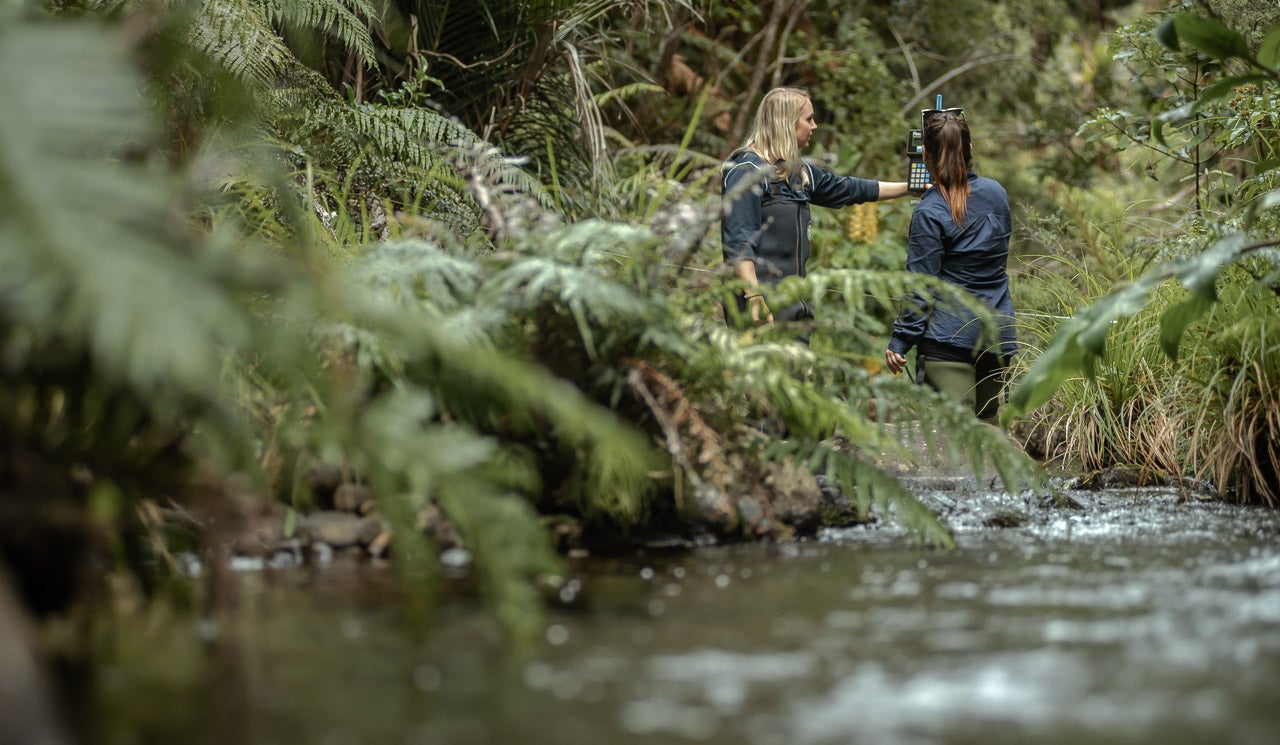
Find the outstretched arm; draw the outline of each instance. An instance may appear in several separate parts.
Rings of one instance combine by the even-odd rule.
[[[877,201],[881,201],[901,197],[908,194],[908,186],[907,182],[878,182],[879,190]]]

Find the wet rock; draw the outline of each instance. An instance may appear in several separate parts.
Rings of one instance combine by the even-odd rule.
[[[1012,510],[997,510],[986,517],[983,521],[984,526],[988,527],[1003,528],[1016,528],[1025,525],[1027,521],[1027,516],[1019,512]]]
[[[302,543],[296,539],[289,539],[283,542],[272,554],[269,563],[273,569],[286,569],[301,566],[303,562]]]
[[[1190,476],[1184,476],[1177,482],[1182,488],[1202,498],[1212,498],[1218,496],[1216,488],[1211,482],[1194,478]]]
[[[1172,482],[1166,474],[1143,466],[1121,465],[1091,472],[1080,476],[1068,484],[1068,488],[1080,490],[1097,490],[1135,488],[1170,485]]]
[[[789,458],[781,462],[769,464],[764,480],[768,508],[777,522],[802,534],[812,533],[821,522],[822,494],[817,482],[808,468],[797,464],[794,459]]]
[[[365,546],[372,542],[384,529],[381,521],[376,518],[358,516],[347,513],[331,511],[323,511],[305,515],[298,523],[298,536],[305,544],[325,543],[334,548],[343,548],[351,546]]]
[[[444,551],[460,545],[461,541],[447,517],[436,503],[428,503],[418,512],[416,528],[430,539],[438,550]]]
[[[343,483],[336,488],[333,494],[333,508],[339,511],[361,514],[367,514],[373,506],[374,500],[371,490],[366,485],[351,483]]]
[[[304,501],[308,496],[312,505],[326,509],[333,506],[335,492],[343,482],[345,477],[344,469],[337,464],[314,462],[309,465],[303,474],[300,486],[304,492]]]
[[[392,537],[392,530],[386,529],[377,535],[366,547],[367,552],[369,556],[375,559],[380,559],[386,557],[390,549]]]
[[[1056,490],[1052,493],[1035,497],[1035,503],[1037,507],[1044,508],[1052,507],[1054,508],[1077,511],[1082,510],[1086,507],[1080,501],[1068,494]]]
[[[691,518],[695,524],[705,526],[722,535],[727,535],[735,531],[738,525],[738,514],[734,505],[725,494],[718,489],[705,484],[698,488],[693,489],[691,497],[688,501],[688,508],[692,513]]]
[[[571,516],[558,514],[543,516],[541,522],[551,536],[554,544],[558,551],[566,553],[582,546],[583,529],[581,521]]]
[[[825,526],[840,527],[851,525],[861,521],[862,517],[857,507],[845,493],[839,484],[829,480],[823,475],[819,475],[814,478],[820,494],[819,508],[820,524]]]
[[[763,504],[751,497],[742,497],[737,500],[737,511],[738,521],[747,536],[761,537],[772,535],[777,532],[777,528],[774,524]]]
[[[279,515],[250,515],[245,518],[246,526],[235,538],[231,547],[232,554],[237,556],[267,558],[273,552],[284,537],[284,517]]]
[[[326,565],[332,562],[334,554],[334,550],[329,544],[321,542],[317,542],[310,545],[312,560],[316,563],[322,565]]]

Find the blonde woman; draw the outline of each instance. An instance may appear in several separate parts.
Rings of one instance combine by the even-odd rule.
[[[836,174],[801,160],[801,151],[808,146],[817,124],[811,99],[804,89],[784,87],[768,91],[759,105],[751,133],[725,164],[722,181],[723,214],[721,238],[724,258],[747,287],[737,299],[738,311],[748,314],[753,323],[795,320],[813,317],[807,303],[802,301],[775,312],[770,306],[765,290],[787,276],[805,276],[809,250],[810,204],[834,208],[907,195],[906,182],[883,182]]]

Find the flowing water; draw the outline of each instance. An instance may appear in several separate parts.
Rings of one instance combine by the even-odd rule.
[[[101,743],[170,742],[251,745],[414,745],[720,743],[739,745],[824,745],[830,743],[1205,743],[1246,745],[1280,743],[1280,513],[1187,498],[1173,490],[1145,489],[1072,494],[1079,506],[1065,509],[1002,493],[926,493],[957,531],[955,550],[929,550],[887,524],[830,531],[793,544],[720,546],[610,558],[575,559],[542,642],[514,650],[478,610],[453,604],[426,639],[408,634],[389,569],[356,564],[245,575],[235,660],[198,684],[143,688],[126,660],[104,672],[104,715],[94,739]]]

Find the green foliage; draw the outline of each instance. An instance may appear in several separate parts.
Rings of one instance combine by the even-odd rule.
[[[309,38],[322,35],[335,40],[342,46],[350,49],[362,59],[366,67],[374,67],[376,63],[376,50],[366,21],[377,17],[377,12],[371,0],[268,0],[265,5],[270,20],[287,28],[299,30]]]
[[[191,46],[215,60],[236,77],[247,79],[259,86],[270,86],[277,75],[296,62],[297,54],[281,34],[282,27],[299,32],[304,39],[322,35],[332,39],[361,58],[366,66],[374,64],[377,55],[370,31],[364,19],[375,17],[376,13],[369,0],[207,0],[199,3],[175,3],[170,0],[170,4],[189,14],[186,33]]]
[[[1247,58],[1251,55],[1243,35],[1229,28],[1218,19],[1197,16],[1187,12],[1182,12],[1174,15],[1158,27],[1155,32],[1156,38],[1163,44],[1172,49],[1178,49],[1182,41],[1211,58],[1225,60],[1233,57]]]
[[[733,329],[720,320],[720,303],[734,287],[718,263],[718,167],[736,117],[751,109],[750,82],[807,84],[829,116],[826,146],[843,169],[893,181],[908,120],[893,124],[906,104],[948,81],[970,109],[1010,107],[1019,85],[985,87],[967,71],[992,68],[1000,55],[1023,61],[1058,37],[1022,31],[1036,3],[998,3],[996,56],[972,59],[948,37],[893,39],[878,15],[817,3],[803,34],[794,11],[767,45],[768,8],[710,6],[704,30],[669,34],[665,21],[696,16],[687,3],[649,3],[632,15],[612,1],[472,4],[398,3],[384,22],[366,0],[219,1],[170,7],[143,48],[124,50],[94,26],[0,28],[1,86],[14,105],[0,114],[6,212],[0,223],[0,268],[14,289],[0,315],[13,386],[5,391],[5,416],[22,438],[93,440],[65,457],[181,442],[185,454],[230,471],[262,462],[262,479],[283,497],[308,462],[334,463],[373,487],[396,530],[395,556],[408,588],[428,592],[435,582],[434,547],[414,526],[422,509],[441,507],[475,556],[482,589],[509,628],[530,635],[542,619],[534,579],[555,570],[556,557],[537,515],[553,511],[633,532],[689,507],[687,496],[764,496],[766,477],[785,465],[827,475],[851,496],[860,515],[892,516],[930,545],[950,545],[948,529],[883,468],[881,458],[905,459],[922,447],[999,474],[1009,489],[1044,486],[1043,472],[995,429],[975,426],[971,412],[908,381],[879,373],[887,327],[901,299],[913,293],[983,311],[956,289],[899,272],[907,206],[888,205],[877,245],[845,247],[837,213],[814,218],[815,272],[779,288],[774,303],[807,295],[818,313],[811,347],[796,343],[794,328]],[[1090,202],[1070,215],[1083,264],[1121,246]],[[1242,101],[1236,146],[1260,147],[1270,123],[1246,117]],[[678,48],[703,79],[683,89],[668,77]],[[1186,304],[1169,322],[1166,345],[1208,308]],[[948,9],[908,2],[891,12],[930,13],[929,24],[947,27]],[[131,473],[124,506],[149,498],[140,466]],[[1203,302],[1207,268],[1177,265]],[[165,123],[150,116],[138,91],[154,96]],[[911,432],[886,429],[889,417],[919,422]],[[125,60],[143,57],[149,87]],[[399,12],[422,21],[411,40]],[[29,59],[46,78],[17,74]],[[1258,209],[1270,209],[1271,190],[1259,188]],[[1100,351],[1095,327],[1081,348]],[[42,89],[73,94],[35,100]]]
[[[1130,37],[1129,60],[1137,48],[1169,73],[1168,82],[1179,81],[1179,69],[1193,69],[1192,83],[1168,109],[1158,111],[1150,126],[1150,147],[1172,161],[1202,155],[1199,146],[1212,144],[1236,154],[1247,168],[1234,173],[1223,170],[1205,172],[1223,183],[1223,201],[1216,215],[1205,210],[1182,241],[1168,245],[1158,264],[1065,322],[1014,391],[1005,417],[1015,417],[1045,404],[1076,440],[1069,447],[1088,467],[1138,461],[1178,475],[1210,475],[1220,492],[1245,501],[1276,501],[1273,491],[1275,455],[1269,447],[1272,377],[1266,340],[1273,312],[1260,307],[1274,300],[1277,275],[1275,259],[1276,196],[1274,166],[1275,88],[1280,79],[1268,45],[1280,30],[1274,16],[1255,56],[1246,37],[1219,19],[1176,12],[1153,31],[1165,51]],[[1149,144],[1141,130],[1130,126],[1136,117],[1126,116],[1129,123],[1114,128],[1139,144]],[[1251,329],[1243,338],[1263,342],[1240,344],[1240,329]],[[1198,183],[1202,161],[1195,160]],[[1173,360],[1184,373],[1172,371]],[[1121,336],[1123,344],[1107,342]]]
[[[110,440],[133,422],[151,421],[174,436],[184,416],[197,409],[221,421],[224,435],[231,422],[221,380],[223,352],[249,343],[253,324],[234,293],[247,278],[220,266],[226,259],[214,245],[196,252],[183,251],[182,217],[171,195],[180,184],[146,162],[159,136],[138,93],[142,86],[137,72],[128,64],[122,44],[91,22],[46,24],[6,22],[0,28],[0,57],[9,72],[0,78],[7,104],[0,113],[0,156],[4,219],[0,221],[0,271],[5,278],[4,341],[15,349],[17,369],[32,375],[48,365],[78,376],[64,393],[76,403],[68,410],[84,418],[67,426],[69,431],[90,430],[82,447],[114,447]],[[180,307],[181,313],[156,312]]]
[[[194,49],[205,54],[236,77],[250,80],[259,85],[268,85],[282,69],[294,60],[293,54],[272,26],[268,3],[225,1],[201,2],[197,11],[190,14],[187,29],[188,43]],[[197,6],[185,3],[180,5],[183,9]]]
[[[1156,268],[1129,286],[1119,290],[1075,318],[1060,331],[1053,345],[1035,364],[1011,398],[1011,415],[1037,406],[1046,401],[1062,381],[1079,372],[1090,373],[1103,353],[1108,329],[1113,320],[1131,315],[1143,306],[1152,290],[1168,279],[1178,278],[1194,294],[1191,299],[1170,309],[1161,319],[1163,348],[1171,355],[1176,354],[1182,331],[1212,305],[1215,299],[1214,284],[1220,267],[1254,251],[1274,245],[1274,241],[1250,242],[1245,232],[1228,234],[1196,256],[1172,262]],[[1242,47],[1243,39],[1217,21],[1179,14],[1162,26],[1159,33],[1162,41],[1176,47],[1182,37],[1202,52],[1216,56],[1251,58],[1248,49]],[[1176,111],[1179,115],[1192,113],[1197,107],[1222,98],[1238,84],[1258,82],[1259,75],[1247,78],[1228,78],[1229,86],[1216,85],[1205,88],[1195,102]]]
[[[1203,327],[1209,330],[1197,344],[1183,354],[1196,387],[1188,394],[1183,414],[1193,456],[1189,460],[1200,478],[1208,478],[1224,494],[1238,501],[1263,503],[1275,506],[1280,504],[1280,454],[1275,447],[1280,433],[1280,397],[1276,382],[1280,377],[1280,326],[1276,323],[1280,308],[1275,294],[1260,287],[1246,272],[1227,271],[1220,298],[1203,320]]]
[[[13,62],[0,84],[15,107],[5,109],[0,151],[6,164],[0,259],[9,289],[0,319],[7,360],[3,405],[7,440],[16,452],[33,451],[80,467],[100,489],[122,488],[121,516],[162,489],[180,501],[189,493],[182,476],[197,458],[210,469],[250,469],[259,445],[341,462],[379,489],[383,507],[397,525],[397,560],[417,592],[430,593],[433,556],[414,529],[417,510],[432,500],[445,507],[477,559],[483,587],[504,619],[517,631],[537,628],[542,610],[529,579],[554,565],[554,554],[524,495],[537,491],[538,477],[499,437],[451,416],[471,405],[523,422],[518,429],[543,431],[575,455],[581,488],[621,521],[641,515],[650,459],[648,444],[624,423],[536,365],[438,325],[423,305],[417,313],[404,313],[403,284],[384,282],[381,296],[307,251],[281,254],[256,244],[234,222],[235,212],[212,211],[213,226],[187,221],[189,204],[212,198],[164,167],[156,148],[160,138],[138,92],[144,89],[121,40],[84,23],[0,25],[0,58]],[[449,161],[491,192],[504,193],[512,182],[510,165],[487,150],[462,148]],[[477,291],[476,270],[446,256],[452,273],[421,272],[439,311]],[[360,373],[353,381],[337,340],[354,342],[354,358],[380,362],[381,374]],[[298,218],[294,192],[266,187],[264,208]],[[271,405],[263,432],[251,428],[261,400]],[[360,344],[372,339],[384,348],[362,358]],[[251,169],[241,176],[248,183],[271,184]],[[19,74],[34,59],[40,75]],[[163,482],[159,465],[179,476]]]

